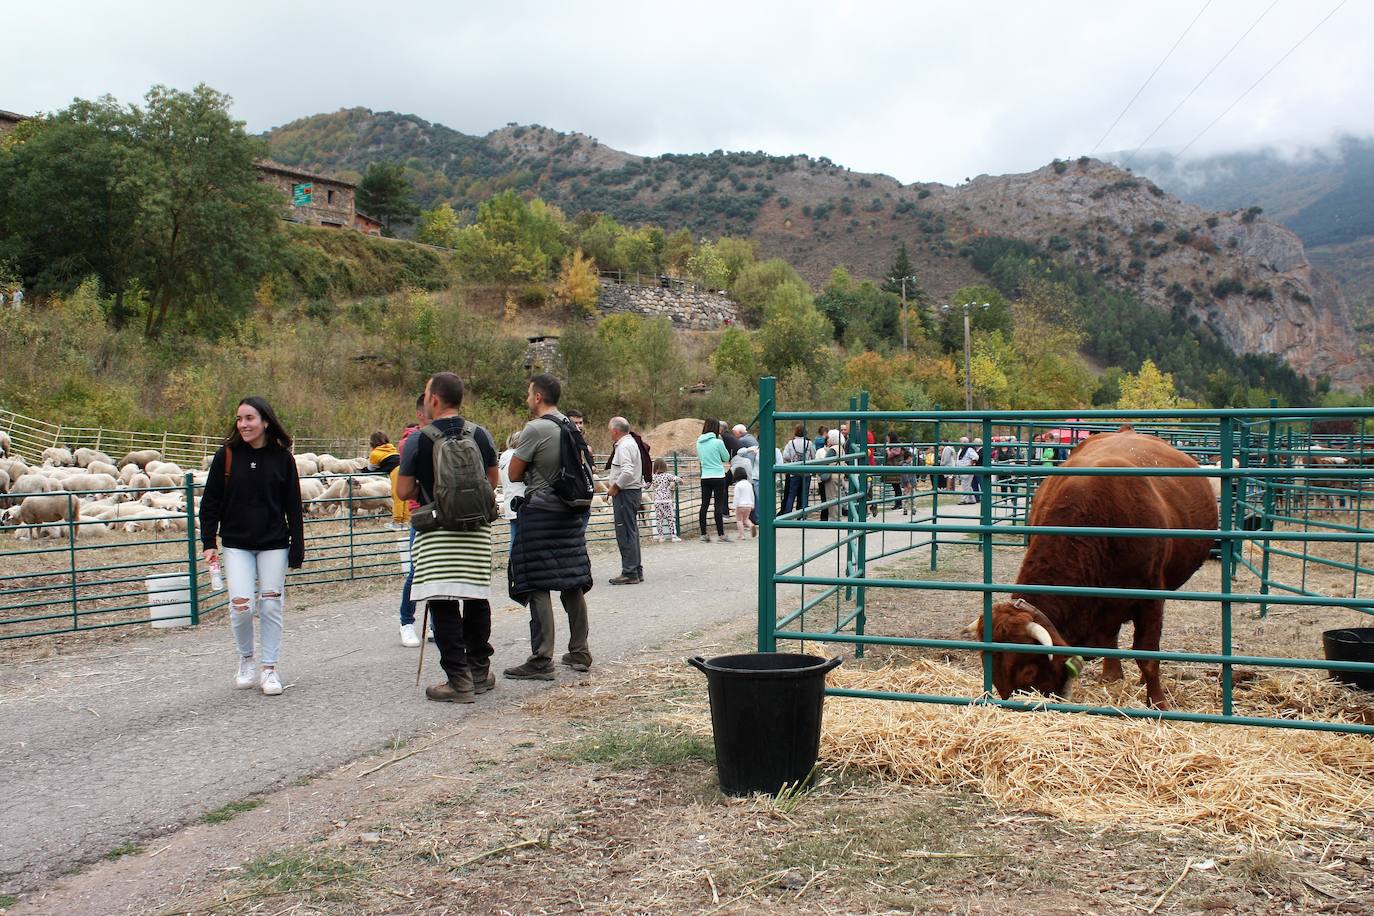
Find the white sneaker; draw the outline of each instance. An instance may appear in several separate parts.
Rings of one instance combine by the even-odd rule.
[[[384,525],[384,529],[396,531],[406,530],[409,526],[392,520]]]
[[[402,645],[409,648],[415,648],[421,646],[421,640],[416,631],[414,624],[407,624],[400,627],[400,640]]]
[[[240,689],[246,689],[254,687],[257,681],[257,672],[253,657],[240,657],[238,672],[235,678],[235,688]]]
[[[271,696],[280,695],[283,691],[283,687],[275,668],[264,668],[262,672],[261,681],[261,690],[264,695]]]
[[[682,538],[677,536],[672,536],[671,541],[675,543],[682,543]]]

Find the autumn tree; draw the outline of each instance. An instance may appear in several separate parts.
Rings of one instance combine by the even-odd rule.
[[[1123,409],[1136,410],[1169,408],[1181,406],[1174,382],[1172,374],[1161,372],[1152,360],[1146,359],[1137,373],[1124,373],[1120,380],[1120,397],[1115,406]]]
[[[417,242],[448,248],[456,247],[459,230],[458,215],[448,203],[443,203],[436,207],[421,213],[419,225],[414,237]]]
[[[733,326],[725,330],[718,345],[711,357],[712,367],[718,376],[732,378],[756,386],[759,375],[758,354],[750,332],[738,326]]]
[[[581,315],[590,314],[597,305],[600,287],[600,282],[595,263],[578,248],[565,260],[553,288],[553,294],[556,300]]]

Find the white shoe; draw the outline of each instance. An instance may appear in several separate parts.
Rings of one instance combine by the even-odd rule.
[[[407,624],[400,627],[400,639],[403,646],[410,648],[418,648],[421,644],[421,640],[416,631],[414,624]]]
[[[261,681],[261,690],[264,695],[271,696],[275,696],[280,695],[283,691],[283,687],[275,668],[264,668],[262,672]]]
[[[238,672],[235,678],[235,688],[240,689],[246,689],[254,687],[257,682],[257,672],[253,657],[240,657]]]
[[[671,539],[671,542],[678,543],[682,542],[682,538],[674,535]]]
[[[385,523],[384,528],[388,530],[398,531],[405,530],[410,526],[394,521]]]

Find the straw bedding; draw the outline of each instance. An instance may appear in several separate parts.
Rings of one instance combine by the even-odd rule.
[[[830,697],[826,710],[821,762],[827,766],[868,770],[899,781],[979,791],[1001,805],[1079,821],[1100,822],[1130,820],[1165,829],[1186,828],[1258,839],[1345,830],[1374,823],[1374,741],[1358,736],[1236,726],[1154,722],[1062,713],[1020,713],[989,707],[955,707]],[[1367,722],[1372,712],[1356,695],[1316,675],[1282,673],[1242,678],[1235,691],[1237,713]],[[831,687],[972,696],[981,694],[981,675],[938,661],[920,659],[907,664],[864,669],[839,669],[830,676]],[[1217,711],[1221,692],[1213,677],[1188,678],[1180,667],[1166,680],[1176,709]],[[1074,692],[1074,703],[1143,706],[1128,671],[1127,687],[1089,681]]]

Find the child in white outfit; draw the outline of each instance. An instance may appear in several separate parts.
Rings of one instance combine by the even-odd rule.
[[[754,494],[748,471],[742,467],[737,467],[734,471],[733,478],[734,482],[734,508],[738,535],[741,539],[745,537],[746,531],[752,531],[752,536],[757,537],[757,527],[752,524],[749,518],[754,505]]]
[[[660,542],[668,541],[681,542],[677,529],[677,520],[673,496],[674,490],[682,482],[682,478],[669,472],[666,460],[659,458],[654,460],[652,467],[652,477],[649,487],[652,496],[655,514],[656,540]]]

